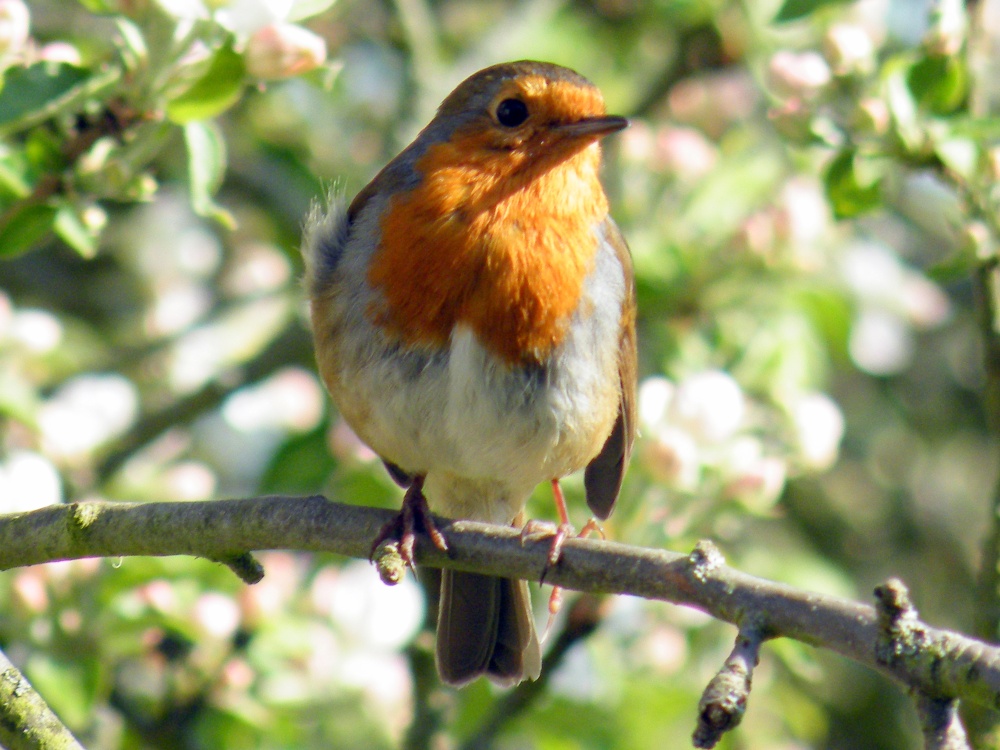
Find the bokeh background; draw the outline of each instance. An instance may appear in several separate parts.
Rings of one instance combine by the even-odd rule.
[[[707,536],[742,570],[814,591],[865,599],[890,574],[905,579],[926,621],[990,639],[997,637],[995,368],[994,278],[997,200],[996,45],[1000,44],[1000,3],[908,0],[521,0],[307,0],[33,0],[0,2],[0,514],[79,500],[170,501],[322,492],[338,500],[395,508],[401,493],[329,405],[314,371],[297,250],[303,215],[332,189],[352,196],[429,120],[438,102],[466,75],[494,62],[531,57],[573,67],[601,87],[611,112],[630,116],[633,127],[606,142],[605,184],[634,257],[639,291],[642,434],[608,536],[619,541],[686,551]],[[596,626],[547,663],[552,680],[521,703],[483,683],[456,692],[436,684],[421,590],[411,581],[386,589],[367,563],[329,555],[267,552],[263,582],[247,587],[220,565],[184,558],[83,560],[0,572],[0,645],[89,749],[390,748],[637,748],[690,746],[698,697],[733,645],[734,629],[693,610],[628,598],[569,600],[549,639],[557,643],[574,617]],[[904,692],[881,677],[824,651],[780,640],[765,646],[745,720],[720,748],[918,748],[918,720]],[[563,482],[578,526],[587,519],[580,478]],[[973,711],[969,728],[985,739],[997,717]],[[534,517],[554,516],[546,487],[529,506]],[[548,589],[536,590],[540,626]]]

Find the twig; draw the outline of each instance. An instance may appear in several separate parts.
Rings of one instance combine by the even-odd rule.
[[[12,664],[4,653],[0,650],[0,746],[13,750],[84,750],[81,746],[56,716],[19,670]]]
[[[876,657],[885,664],[893,664],[896,660],[919,652],[927,646],[926,628],[919,620],[917,611],[910,600],[908,591],[903,583],[897,579],[891,579],[875,589],[876,604],[880,628],[879,642],[876,646]],[[970,750],[957,710],[958,702],[950,697],[936,697],[921,690],[912,690],[912,695],[921,724],[926,750]]]
[[[990,428],[995,433],[1000,432],[1000,337],[997,332],[998,320],[997,302],[999,269],[993,264],[986,264],[977,269],[974,278],[974,286],[980,333],[983,344],[984,367],[987,379],[983,405]],[[1000,618],[1000,510],[1000,482],[993,490],[991,521],[989,531],[983,543],[983,558],[977,585],[977,631],[980,636],[996,638]]]
[[[971,750],[958,714],[958,701],[953,699],[942,699],[929,697],[924,693],[917,691],[913,696],[921,726],[925,750]]]
[[[725,733],[739,725],[745,712],[752,683],[753,671],[759,660],[759,653],[763,640],[759,631],[751,625],[740,630],[734,648],[722,667],[706,688],[699,703],[698,724],[693,736],[694,746],[698,748],[713,748]]]
[[[874,607],[842,598],[817,594],[744,574],[727,566],[713,545],[705,543],[689,555],[588,539],[571,539],[566,541],[560,563],[545,576],[554,585],[594,593],[624,593],[694,607],[740,627],[753,624],[763,638],[788,637],[833,651],[891,677],[904,686],[943,698],[956,698],[993,707],[1000,707],[1000,649],[957,633],[931,627],[914,619],[908,624],[920,631],[919,648],[894,648],[890,659],[877,647],[885,642],[885,630]],[[0,517],[0,569],[81,557],[188,554],[219,560],[251,550],[288,549],[331,552],[367,559],[375,533],[393,516],[392,511],[336,503],[319,496],[299,498],[269,497],[189,503],[81,503]],[[546,565],[549,547],[545,541],[525,543],[517,529],[472,522],[439,520],[439,527],[449,539],[448,555],[420,537],[415,554],[419,564],[537,581]]]
[[[401,747],[405,750],[429,750],[434,747],[434,740],[444,724],[444,707],[448,704],[441,699],[441,683],[437,678],[432,647],[428,648],[423,641],[425,636],[434,637],[425,629],[417,640],[407,648],[407,656],[414,682],[413,691],[413,717],[406,731]]]

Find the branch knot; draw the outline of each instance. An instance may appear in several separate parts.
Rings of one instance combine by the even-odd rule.
[[[691,573],[698,581],[704,583],[710,576],[714,572],[725,565],[725,558],[719,549],[712,541],[703,539],[698,542],[687,558],[691,566]]]
[[[874,589],[879,628],[878,638],[875,647],[876,658],[880,663],[891,665],[903,658],[916,656],[931,644],[926,628],[919,620],[917,611],[910,599],[908,589],[902,581],[896,578],[891,578]]]

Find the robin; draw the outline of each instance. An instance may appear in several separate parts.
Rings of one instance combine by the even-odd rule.
[[[404,559],[411,564],[414,532],[423,527],[443,550],[447,546],[430,514],[501,524],[522,524],[525,502],[537,484],[551,481],[562,524],[556,538],[565,536],[569,521],[557,480],[583,468],[587,502],[596,518],[608,518],[618,495],[635,433],[636,359],[634,280],[629,250],[608,212],[608,201],[599,179],[600,139],[629,125],[625,118],[607,115],[600,90],[579,74],[553,64],[523,61],[488,67],[465,80],[444,100],[430,124],[347,205],[335,198],[326,212],[315,208],[307,221],[304,244],[313,333],[320,374],[345,421],[382,459],[393,479],[407,488],[399,518],[382,536],[401,537]],[[436,660],[442,681],[458,686],[482,675],[503,686],[539,676],[541,657],[526,582],[444,569],[440,574]]]

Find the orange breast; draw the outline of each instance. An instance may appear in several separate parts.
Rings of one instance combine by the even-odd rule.
[[[511,364],[542,361],[563,340],[570,317],[579,302],[585,277],[591,269],[597,246],[596,227],[607,215],[607,202],[598,180],[599,148],[594,144],[557,163],[540,165],[531,153],[498,153],[485,148],[472,135],[432,146],[415,164],[424,177],[417,189],[395,196],[381,219],[381,242],[368,272],[368,282],[384,294],[385,307],[369,311],[383,327],[406,344],[446,345],[455,325],[467,324],[487,349]]]

